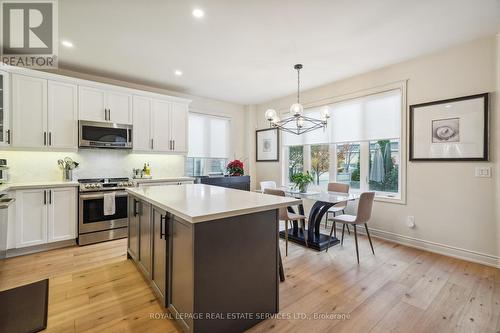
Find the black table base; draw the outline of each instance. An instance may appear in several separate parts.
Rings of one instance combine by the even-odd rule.
[[[307,243],[309,248],[313,249],[317,251],[321,251],[325,250],[328,246],[328,242],[329,236],[321,233],[317,234],[313,232],[313,236]],[[289,241],[296,243],[303,246],[307,246],[303,232],[299,229],[294,231],[293,227],[288,230],[288,237]],[[330,247],[334,246],[340,242],[337,238],[332,236],[330,243]],[[285,239],[285,231],[283,230],[279,232],[281,238]]]

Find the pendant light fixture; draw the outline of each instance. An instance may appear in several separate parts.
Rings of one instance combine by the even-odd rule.
[[[323,109],[321,112],[321,119],[312,118],[304,115],[304,110],[303,106],[300,102],[300,71],[304,66],[301,64],[297,64],[293,66],[297,73],[297,102],[290,106],[290,112],[291,116],[280,121],[280,119],[275,109],[268,109],[265,113],[265,119],[270,122],[270,127],[294,134],[299,135],[321,128],[326,128],[328,119],[330,117],[328,109]]]

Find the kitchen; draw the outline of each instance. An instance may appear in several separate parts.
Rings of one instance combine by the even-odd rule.
[[[498,332],[500,328],[500,237],[499,182],[498,93],[500,85],[500,6],[496,0],[428,3],[402,1],[396,8],[391,1],[285,3],[156,1],[42,0],[0,1],[0,215],[0,332],[328,332],[337,331],[354,332]],[[46,60],[43,66],[10,66],[5,61],[33,57]]]

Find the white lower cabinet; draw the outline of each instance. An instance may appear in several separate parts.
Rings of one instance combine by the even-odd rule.
[[[76,205],[77,199],[76,190],[73,188],[55,188],[49,190],[48,221],[48,242],[52,242],[72,239],[76,239],[77,211]]]
[[[16,221],[15,225],[16,231],[16,248],[20,248],[76,238],[76,228],[77,220],[76,207],[77,203],[76,188],[72,187],[65,187],[61,188],[51,188],[16,190]]]
[[[46,193],[44,189],[16,190],[16,221],[15,225],[16,231],[16,248],[43,244],[47,242],[47,217]]]

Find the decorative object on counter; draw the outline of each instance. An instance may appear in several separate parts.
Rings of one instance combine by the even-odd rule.
[[[147,177],[151,177],[151,169],[149,165],[149,163],[144,163],[144,166],[143,171],[145,176]]]
[[[60,159],[58,160],[58,164],[63,171],[63,176],[65,181],[71,181],[72,179],[72,170],[79,166],[79,163],[78,163],[74,161],[69,157],[65,157],[64,160]]]
[[[243,176],[244,174],[244,163],[239,160],[234,160],[230,162],[229,162],[227,166],[227,170],[229,175],[232,176]]]
[[[330,114],[328,108],[323,108],[320,113],[321,119],[312,118],[304,115],[304,108],[300,101],[300,71],[304,66],[301,64],[297,64],[293,66],[297,73],[297,102],[291,105],[289,110],[290,110],[291,117],[280,120],[280,119],[277,113],[274,109],[268,109],[265,113],[265,117],[272,128],[276,128],[289,133],[300,135],[317,129],[326,128],[328,119],[330,118]]]
[[[256,131],[256,162],[275,162],[279,161],[279,134],[277,129],[264,129]]]
[[[306,171],[306,173],[298,172],[294,174],[290,177],[290,179],[293,184],[294,189],[298,189],[300,193],[305,193],[307,192],[307,188],[310,183],[313,182],[313,178],[309,171]]]
[[[438,101],[414,105],[410,105],[410,161],[488,161],[488,155],[488,93],[474,95]]]
[[[144,163],[144,165],[142,169],[133,169],[133,178],[136,179],[152,179],[151,170],[149,163]]]
[[[9,167],[7,165],[7,160],[5,159],[0,159],[0,184],[6,183],[8,180],[8,171]]]

